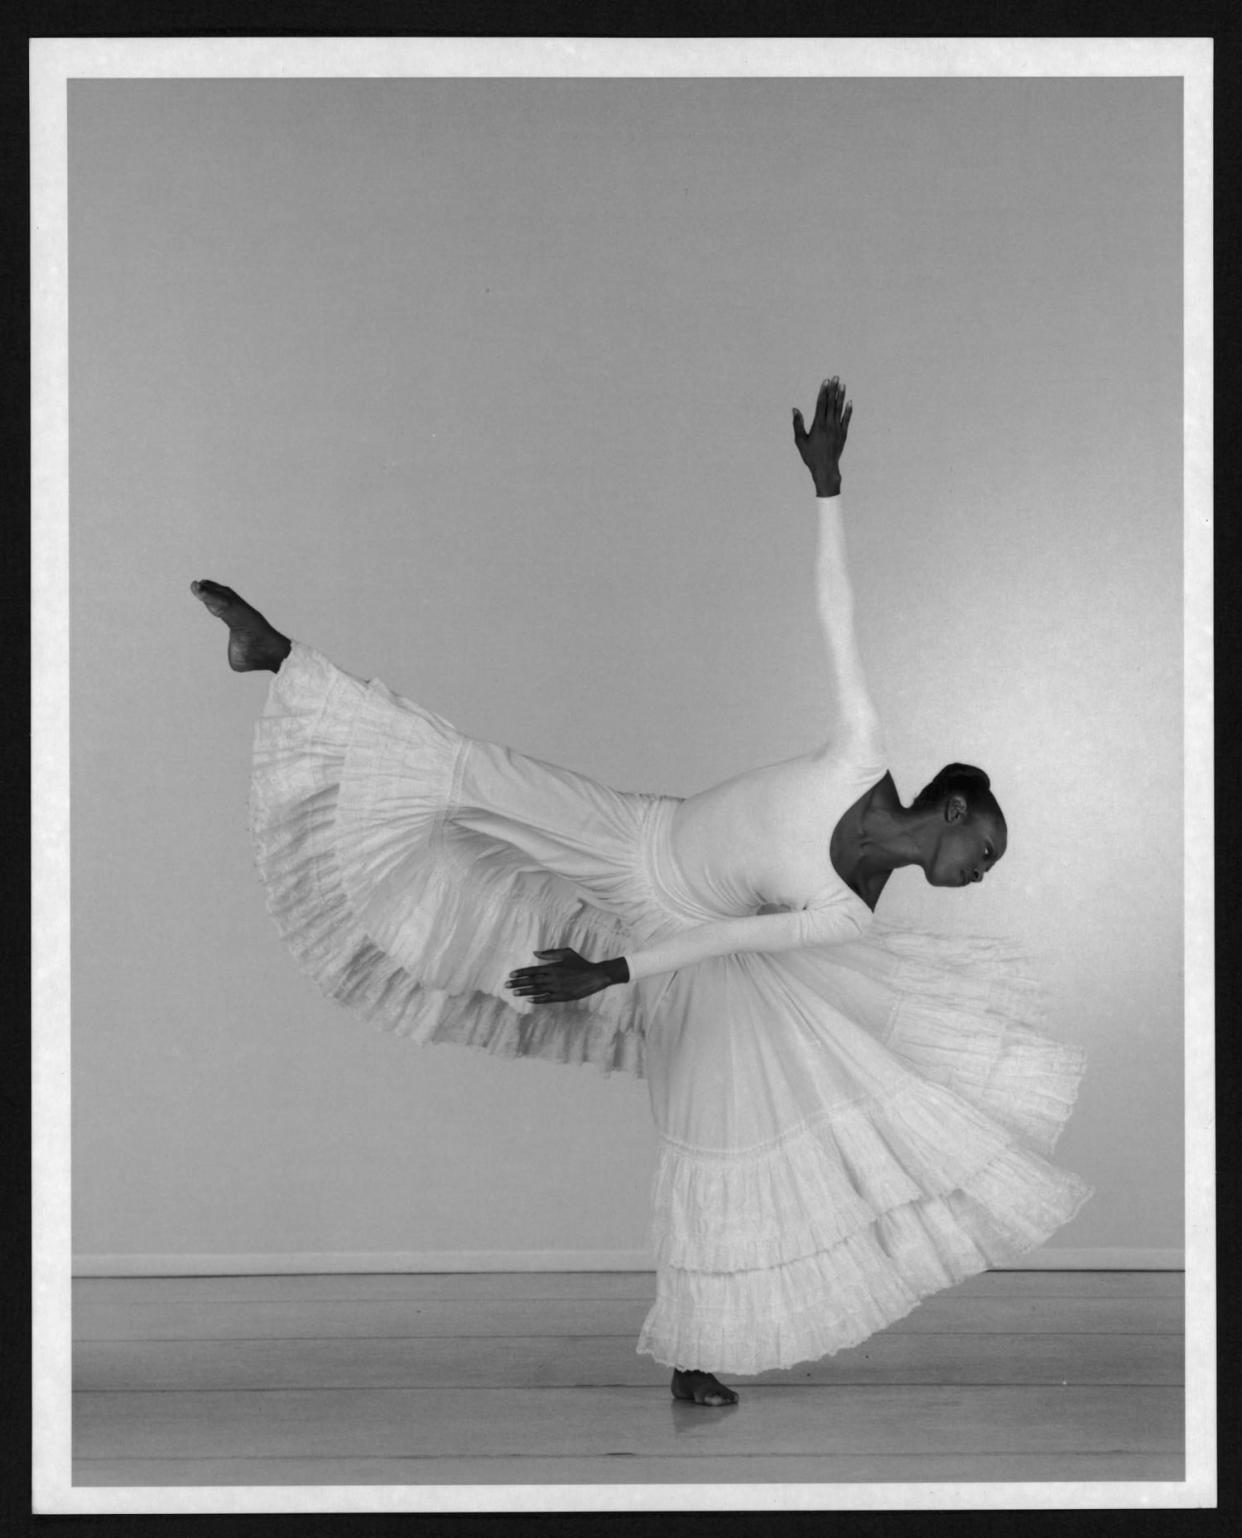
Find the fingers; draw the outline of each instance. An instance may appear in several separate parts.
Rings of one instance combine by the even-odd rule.
[[[566,995],[557,987],[553,968],[521,968],[510,974],[506,984],[510,991],[520,997],[527,998],[533,1003],[563,1002]]]
[[[793,410],[793,426],[795,443],[799,445],[804,441],[807,435],[802,415],[799,409],[795,407]]]
[[[533,954],[552,965],[522,967],[513,969],[506,980],[510,982],[550,977],[571,959],[576,959],[576,953],[571,950],[558,949],[545,951],[537,951]]]
[[[847,401],[841,416],[842,439],[848,432],[849,425],[852,414],[852,402]]]
[[[817,400],[813,425],[821,427],[826,426],[829,420],[840,423],[845,420],[843,409],[845,405],[845,387],[838,376],[831,376],[822,382]],[[798,423],[794,425],[796,431]]]
[[[563,1002],[564,996],[557,984],[557,974],[562,963],[555,959],[552,966],[526,967],[513,970],[506,979],[506,987],[517,996],[529,999],[533,1003]],[[534,953],[550,960],[562,957],[567,953],[561,950]]]
[[[509,990],[519,997],[526,998],[536,1003],[561,1001],[563,995],[550,978],[533,979],[521,984],[509,984]]]

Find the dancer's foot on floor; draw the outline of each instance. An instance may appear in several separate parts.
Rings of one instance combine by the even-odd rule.
[[[221,619],[229,628],[228,651],[229,665],[236,671],[265,670],[276,672],[291,649],[290,641],[274,629],[264,617],[229,588],[213,581],[202,580],[191,583],[191,590],[212,614]]]
[[[712,1374],[706,1371],[674,1369],[672,1377],[671,1390],[675,1398],[704,1406],[715,1407],[739,1403],[739,1394],[723,1384]]]

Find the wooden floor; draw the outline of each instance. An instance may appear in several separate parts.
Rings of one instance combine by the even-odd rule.
[[[1183,1279],[1180,1272],[991,1272],[930,1299],[904,1320],[858,1347],[813,1364],[735,1382],[743,1397],[740,1406],[712,1411],[672,1401],[664,1371],[633,1348],[655,1284],[650,1273],[289,1276],[79,1279],[75,1283],[74,1483],[78,1485],[260,1485],[1115,1480],[1182,1480],[1183,1460]]]

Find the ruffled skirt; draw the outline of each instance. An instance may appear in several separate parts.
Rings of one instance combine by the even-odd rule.
[[[539,950],[569,946],[594,959],[625,954],[714,916],[682,882],[668,840],[676,798],[616,791],[578,774],[472,738],[375,681],[363,684],[299,642],[275,677],[256,732],[250,825],[273,920],[302,965],[327,995],[383,1028],[425,1043],[444,1042],[646,1076],[660,1142],[650,1230],[658,1289],[637,1348],[666,1364],[746,1375],[848,1348],[911,1311],[923,1297],[1044,1243],[1090,1195],[1083,1181],[1046,1161],[1073,1106],[1084,1054],[1035,1030],[1042,999],[1017,950],[1003,942],[910,932],[877,922],[861,939],[832,947],[726,956],[564,1004],[537,1006],[504,990],[505,977]]]

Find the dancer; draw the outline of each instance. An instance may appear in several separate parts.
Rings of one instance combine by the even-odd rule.
[[[980,882],[1006,854],[1008,825],[983,770],[951,763],[905,806],[890,774],[854,634],[852,593],[846,566],[840,462],[853,410],[837,377],[823,381],[810,427],[793,411],[794,443],[813,480],[818,528],[817,601],[827,654],[832,725],[827,740],[800,757],[748,772],[690,798],[613,790],[585,776],[461,734],[439,715],[338,669],[312,648],[283,636],[228,587],[201,580],[191,590],[229,629],[229,665],[276,674],[256,731],[250,821],[271,915],[296,956],[328,996],[417,1043],[449,1042],[645,1075],[660,1141],[651,1230],[658,1290],[637,1347],[673,1370],[672,1394],[697,1406],[736,1404],[739,1395],[716,1377],[785,1367],[857,1344],[940,1289],[1038,1246],[1077,1212],[1089,1188],[1046,1160],[1074,1104],[1084,1054],[1034,1029],[1040,994],[1017,949],[1002,941],[913,932],[880,924],[873,913],[893,870],[916,864],[935,887]]]

